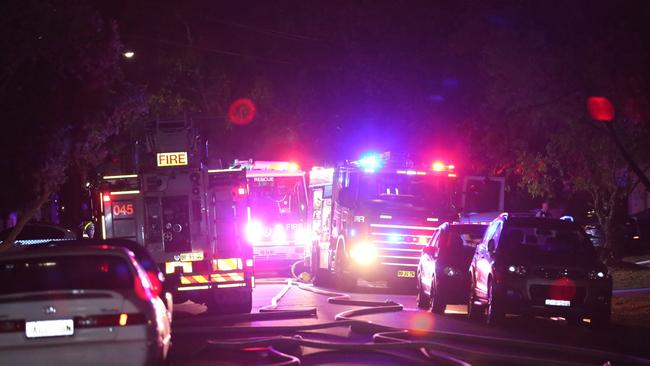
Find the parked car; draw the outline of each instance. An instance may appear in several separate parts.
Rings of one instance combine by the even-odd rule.
[[[156,263],[154,259],[149,252],[141,245],[133,241],[125,239],[81,239],[79,240],[72,240],[52,241],[45,244],[49,247],[59,247],[63,248],[74,247],[79,247],[103,245],[125,248],[133,253],[140,266],[144,269],[154,289],[154,293],[158,294],[165,304],[168,310],[168,315],[170,320],[172,319],[173,309],[173,299],[171,293],[171,289],[168,290],[165,275]]]
[[[166,359],[170,344],[170,324],[165,306],[155,292],[144,269],[138,263],[133,253],[125,249],[105,245],[84,247],[54,248],[39,246],[14,247],[0,256],[0,364],[7,365],[66,364],[119,365],[142,365],[162,363]]]
[[[468,314],[472,319],[481,318],[485,312],[488,325],[501,322],[507,313],[565,317],[569,323],[579,323],[584,318],[589,318],[593,325],[604,325],[609,323],[611,314],[612,280],[605,265],[598,260],[595,249],[582,229],[575,223],[563,220],[516,217],[504,213],[490,224],[482,241],[477,247],[470,268],[470,294],[468,304]]]
[[[443,223],[432,237],[428,245],[423,249],[417,271],[417,280],[418,292],[417,303],[419,308],[431,310],[436,313],[444,313],[447,304],[465,304],[467,300],[467,287],[469,283],[468,270],[471,261],[477,244],[481,241],[487,227],[485,224],[467,224]]]
[[[72,231],[59,226],[47,224],[35,223],[30,223],[25,225],[22,231],[21,231],[16,239],[15,244],[28,245],[37,244],[41,244],[53,241],[64,240],[72,240],[77,238],[77,235]],[[4,241],[8,236],[12,229],[10,228],[0,232],[0,243]]]

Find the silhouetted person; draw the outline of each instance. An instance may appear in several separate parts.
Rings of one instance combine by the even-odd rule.
[[[547,203],[546,201],[542,203],[542,207],[540,211],[537,212],[536,217],[547,218],[552,218],[552,214],[550,212],[549,206],[550,206],[548,202]]]

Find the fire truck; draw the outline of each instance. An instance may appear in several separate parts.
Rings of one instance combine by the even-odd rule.
[[[421,252],[441,222],[457,219],[455,200],[456,175],[454,165],[441,162],[424,165],[417,165],[407,157],[388,153],[367,155],[356,161],[347,161],[333,167],[315,167],[310,171],[309,190],[312,202],[311,209],[311,227],[313,238],[308,255],[315,283],[320,284],[333,280],[341,287],[348,288],[355,286],[359,278],[369,281],[383,281],[390,285],[397,285],[404,281],[414,281]]]
[[[248,219],[248,194],[245,171],[241,169],[206,169],[207,146],[201,144],[196,132],[182,122],[157,122],[153,128],[148,130],[142,152],[137,155],[141,165],[135,173],[103,175],[99,188],[99,199],[101,215],[101,238],[121,238],[133,240],[145,247],[152,255],[166,275],[165,287],[173,294],[175,302],[182,302],[188,299],[208,305],[208,311],[250,312],[252,304],[252,290],[254,285],[252,248],[243,235]]]
[[[296,163],[280,161],[256,161],[251,160],[235,160],[232,166],[236,169],[245,169],[248,183],[249,194],[250,218],[246,231],[247,239],[253,246],[253,252],[258,273],[263,270],[274,271],[288,269],[291,264],[304,258],[304,252],[309,240],[307,187],[305,181],[305,174]]]

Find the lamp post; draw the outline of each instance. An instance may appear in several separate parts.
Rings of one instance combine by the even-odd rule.
[[[637,176],[646,189],[647,192],[650,192],[650,181],[643,172],[623,145],[614,128],[613,123],[615,119],[615,110],[613,105],[608,98],[599,96],[593,96],[588,98],[587,103],[587,108],[591,118],[596,121],[605,123],[609,132],[610,136],[619,150],[624,159]]]

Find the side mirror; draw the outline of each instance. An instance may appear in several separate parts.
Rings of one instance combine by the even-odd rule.
[[[490,239],[488,242],[487,247],[489,253],[494,253],[495,249],[495,243],[494,239]]]

